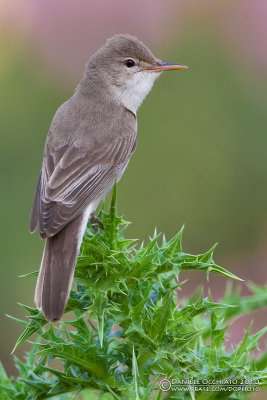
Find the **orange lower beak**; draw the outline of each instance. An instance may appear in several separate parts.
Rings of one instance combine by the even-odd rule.
[[[148,71],[159,72],[171,70],[175,70],[188,69],[188,67],[184,65],[174,63],[160,62],[159,61],[158,65],[146,67],[147,68],[143,68],[139,71]]]

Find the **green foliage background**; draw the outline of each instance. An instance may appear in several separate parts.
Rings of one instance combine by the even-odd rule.
[[[139,140],[137,149],[119,185],[120,211],[135,223],[129,227],[128,234],[145,240],[154,230],[155,225],[169,237],[175,234],[177,227],[186,222],[185,246],[197,252],[219,240],[218,257],[221,263],[232,258],[245,259],[247,255],[257,252],[266,232],[266,213],[267,180],[266,157],[267,140],[266,129],[267,121],[264,78],[259,75],[255,76],[231,50],[225,46],[217,35],[192,21],[195,29],[184,33],[180,42],[167,49],[153,49],[158,56],[170,61],[176,61],[190,65],[190,70],[163,74],[159,79],[138,113],[139,129]],[[17,301],[33,305],[34,280],[18,280],[18,275],[39,267],[43,245],[38,235],[31,236],[28,232],[29,215],[34,191],[41,165],[42,152],[49,125],[57,107],[72,94],[74,86],[61,84],[55,77],[51,77],[34,55],[33,49],[25,41],[1,38],[0,95],[0,110],[1,154],[0,164],[2,205],[0,209],[1,227],[1,289],[0,293],[1,315],[1,360],[14,372],[9,354],[19,332],[11,321],[7,321],[3,314],[23,315],[16,305]],[[256,276],[260,267],[256,264],[242,268],[242,277],[262,282],[263,275]]]

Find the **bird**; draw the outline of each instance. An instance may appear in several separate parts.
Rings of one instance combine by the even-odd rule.
[[[34,296],[35,304],[47,320],[53,322],[60,320],[65,310],[72,284],[77,259],[82,240],[89,218],[92,223],[101,223],[94,214],[97,207],[106,194],[111,190],[115,182],[120,180],[137,145],[137,122],[136,111],[152,87],[155,80],[163,71],[186,69],[185,65],[163,62],[154,56],[150,49],[135,37],[127,34],[117,34],[107,40],[105,44],[92,55],[87,64],[82,78],[73,95],[58,108],[52,121],[45,144],[42,166],[35,192],[30,218],[30,232],[34,233],[39,225],[40,237],[46,239]]]

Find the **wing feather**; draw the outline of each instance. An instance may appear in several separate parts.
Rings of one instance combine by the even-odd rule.
[[[77,216],[83,212],[90,203],[100,201],[113,185],[116,178],[125,167],[129,160],[136,139],[133,134],[132,136],[118,137],[110,143],[103,145],[101,149],[84,150],[75,142],[68,146],[65,145],[54,153],[50,152],[44,159],[41,178],[41,186],[38,193],[40,198],[38,212],[41,237],[52,236],[58,232],[68,223]]]

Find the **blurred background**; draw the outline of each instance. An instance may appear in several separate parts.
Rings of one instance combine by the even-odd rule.
[[[267,2],[263,0],[208,1],[186,0],[102,0],[94,1],[74,0],[0,0],[0,58],[1,204],[1,288],[0,292],[1,326],[0,358],[10,374],[16,374],[10,352],[21,330],[17,324],[5,317],[5,313],[24,318],[24,312],[15,302],[33,305],[35,278],[21,279],[19,275],[38,269],[42,255],[43,243],[37,234],[30,235],[28,225],[33,196],[41,165],[44,144],[51,120],[57,108],[71,96],[82,75],[85,63],[93,52],[115,33],[127,33],[135,35],[149,46],[157,57],[170,62],[178,62],[189,66],[190,70],[164,73],[160,78],[138,112],[139,136],[138,146],[119,185],[119,212],[134,223],[128,228],[128,236],[146,239],[156,228],[171,238],[185,222],[184,251],[195,253],[204,252],[219,240],[214,260],[246,280],[266,285],[267,227],[267,100],[266,95],[267,83]],[[180,277],[189,281],[183,288],[182,296],[191,294],[199,284],[205,284],[205,294],[209,288],[217,301],[223,294],[227,278],[212,276],[207,284],[204,273],[187,274]],[[235,344],[239,341],[250,320],[254,318],[253,333],[266,324],[266,312],[257,312],[233,323],[228,341]],[[243,283],[242,294],[250,293]],[[16,352],[21,357],[25,347]]]

